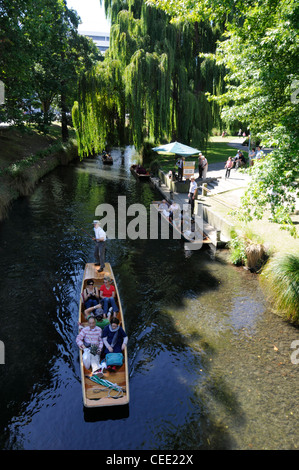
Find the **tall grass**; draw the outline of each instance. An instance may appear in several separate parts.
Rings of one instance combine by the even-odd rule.
[[[276,309],[284,315],[290,320],[296,323],[299,323],[299,255],[289,254],[279,257],[270,259],[263,270],[261,277],[261,281]]]

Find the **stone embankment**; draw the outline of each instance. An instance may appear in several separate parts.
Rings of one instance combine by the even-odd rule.
[[[35,161],[31,164],[22,165],[22,160],[20,166],[16,163],[11,164],[7,170],[2,171],[0,177],[0,221],[6,218],[12,203],[21,196],[26,196],[30,195],[42,177],[60,165],[66,165],[71,161],[78,157],[77,145],[75,141],[71,140],[70,142],[64,145],[58,150],[53,148],[52,153],[50,146],[48,153]]]

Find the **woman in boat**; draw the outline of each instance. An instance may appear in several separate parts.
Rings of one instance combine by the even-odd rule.
[[[104,283],[100,288],[100,298],[102,299],[103,303],[104,316],[106,317],[108,312],[108,308],[110,304],[111,306],[115,315],[118,311],[118,308],[115,299],[115,289],[114,285],[111,284],[111,280],[109,276],[104,276]]]
[[[96,305],[99,304],[100,296],[99,292],[97,287],[94,286],[94,281],[91,279],[87,281],[87,286],[85,290],[84,288],[83,294],[83,298],[85,309],[87,309]]]
[[[125,348],[127,344],[128,340],[128,336],[120,325],[118,318],[114,317],[110,320],[110,324],[105,327],[103,331],[102,337],[104,346],[104,354],[113,353],[118,353],[122,352]]]
[[[174,201],[173,201],[171,205],[170,205],[168,209],[169,211],[169,218],[170,220],[174,219],[178,219],[180,218],[180,214],[181,210],[179,204]]]

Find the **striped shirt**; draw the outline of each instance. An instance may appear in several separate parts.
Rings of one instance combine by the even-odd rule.
[[[86,326],[88,327],[83,328],[76,338],[76,342],[79,347],[81,347],[84,345],[89,344],[93,345],[94,344],[98,346],[100,350],[101,350],[103,346],[102,335],[102,330],[100,327],[96,326],[95,327],[91,329],[90,326]]]

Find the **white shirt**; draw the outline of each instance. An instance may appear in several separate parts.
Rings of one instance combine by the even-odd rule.
[[[190,182],[189,193],[194,194],[196,189],[197,189],[197,183],[194,181],[192,181]]]
[[[104,230],[99,226],[95,227],[94,226],[95,237],[98,241],[98,239],[104,238],[104,241],[106,241],[106,234]]]

